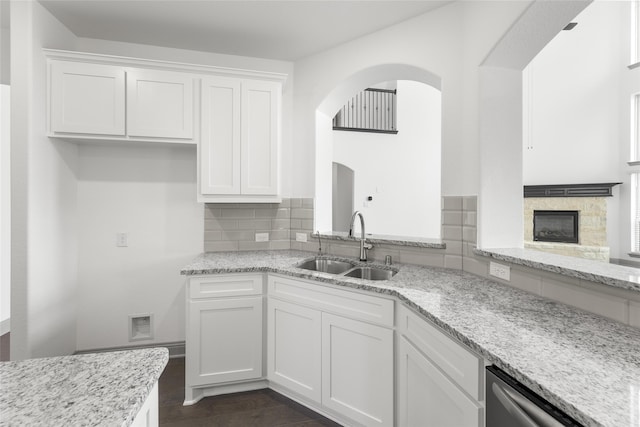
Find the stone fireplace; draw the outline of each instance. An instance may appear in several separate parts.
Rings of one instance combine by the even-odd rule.
[[[525,248],[600,261],[609,262],[609,249],[607,241],[607,197],[612,195],[611,188],[617,183],[607,184],[525,186],[524,197],[524,242]]]

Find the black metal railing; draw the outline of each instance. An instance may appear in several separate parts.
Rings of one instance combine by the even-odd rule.
[[[396,107],[397,103],[396,98],[397,95],[396,90],[368,88],[358,94],[348,101],[339,111],[333,119],[333,129],[337,130],[371,132],[384,133],[397,133],[396,122]]]

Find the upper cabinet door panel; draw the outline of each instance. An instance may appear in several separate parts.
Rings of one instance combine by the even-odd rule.
[[[56,133],[78,133],[121,136],[125,135],[125,71],[120,67],[83,63],[76,63],[64,61],[51,61],[51,126],[51,132]]]
[[[241,119],[241,89],[240,80],[220,77],[203,79],[201,100],[202,110],[200,151],[199,155],[200,169],[200,186],[202,194],[240,194],[240,183],[241,153],[240,149]]]
[[[133,70],[127,73],[127,101],[128,135],[132,137],[147,137],[192,139],[194,123],[193,104],[193,78],[185,74],[161,71]]]
[[[280,85],[274,82],[246,80],[242,82],[242,149],[242,194],[271,195],[278,193],[278,158],[279,116],[279,97]]]

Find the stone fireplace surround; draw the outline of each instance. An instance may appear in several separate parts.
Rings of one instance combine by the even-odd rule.
[[[525,248],[533,249],[558,254],[605,262],[609,262],[610,249],[607,240],[607,203],[605,197],[612,195],[611,188],[617,183],[603,184],[532,186],[525,186],[524,211],[524,244]],[[533,234],[533,218],[535,210],[554,211],[578,211],[578,229],[579,240],[578,244],[570,243],[542,242],[534,241]]]

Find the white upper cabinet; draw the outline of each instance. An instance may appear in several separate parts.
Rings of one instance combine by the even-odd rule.
[[[278,182],[278,170],[281,84],[277,82],[219,77],[202,79],[201,103],[202,107],[201,130],[201,138],[199,148],[200,201],[209,202],[277,202],[279,189]]]
[[[277,203],[281,202],[279,176],[279,158],[282,85],[286,78],[285,74],[190,64],[171,63],[153,60],[44,49],[48,65],[48,136],[79,141],[132,141],[197,145],[197,197],[199,202],[240,203]]]
[[[193,79],[189,74],[163,71],[131,70],[127,72],[127,132],[130,137],[138,137],[193,139],[194,122],[193,111]]]
[[[277,194],[277,166],[279,122],[278,112],[280,84],[269,82],[245,80],[242,84],[242,130],[241,145],[242,157],[241,190],[242,194],[249,194],[272,195]]]
[[[50,126],[49,136],[77,139],[152,141],[182,143],[195,143],[194,138],[194,75],[189,73],[144,69],[122,65],[83,62],[67,60],[50,60],[49,76],[50,88],[50,104],[49,108]]]
[[[120,67],[98,64],[79,63],[64,61],[52,61],[50,68],[51,101],[50,110],[51,129],[52,133],[78,133],[98,135],[125,136],[125,71]]]
[[[240,194],[241,142],[241,110],[240,106],[241,98],[241,85],[239,79],[218,77],[203,79],[202,84],[201,105],[202,109],[201,136],[199,155],[200,169],[200,192],[205,195],[227,195]]]

